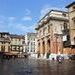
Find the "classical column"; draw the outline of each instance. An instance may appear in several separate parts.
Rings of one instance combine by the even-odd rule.
[[[54,46],[53,48],[54,44],[53,37],[51,37],[50,40],[50,53],[53,54],[54,52]]]
[[[44,58],[47,58],[48,47],[47,40],[46,38],[45,41],[45,53]]]

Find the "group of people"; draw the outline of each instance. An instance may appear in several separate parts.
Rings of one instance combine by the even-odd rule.
[[[57,61],[60,63],[62,63],[64,59],[64,57],[60,56],[59,54],[57,57]]]

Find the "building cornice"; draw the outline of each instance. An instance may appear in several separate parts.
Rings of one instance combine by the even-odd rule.
[[[58,10],[50,10],[38,23],[37,27],[34,29],[37,30],[46,24],[51,20],[55,20],[64,21],[68,21],[68,19],[60,17],[49,16],[51,15],[49,14],[53,11],[54,12],[61,12],[63,14],[64,13],[68,14],[69,13],[64,11]]]
[[[68,8],[72,6],[73,5],[75,5],[75,1],[66,6],[66,8]]]
[[[37,28],[34,28],[37,30],[42,27],[46,24],[51,20],[63,21],[69,22],[70,21],[66,18],[56,17],[51,16],[47,18],[47,21],[42,20],[44,21],[43,22],[40,26],[39,24]]]

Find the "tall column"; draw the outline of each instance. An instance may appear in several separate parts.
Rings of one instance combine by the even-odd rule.
[[[47,39],[45,39],[45,53],[44,58],[47,58],[48,48]]]

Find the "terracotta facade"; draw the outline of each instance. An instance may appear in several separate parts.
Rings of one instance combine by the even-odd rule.
[[[37,57],[41,57],[41,56],[46,58],[47,56],[47,54],[58,54],[63,52],[63,42],[62,44],[63,36],[64,36],[62,31],[64,30],[64,23],[66,23],[68,29],[69,27],[68,13],[63,11],[56,10],[52,10],[40,20],[36,28],[38,34],[37,35],[37,40],[38,44],[37,53],[38,51],[40,56]]]

